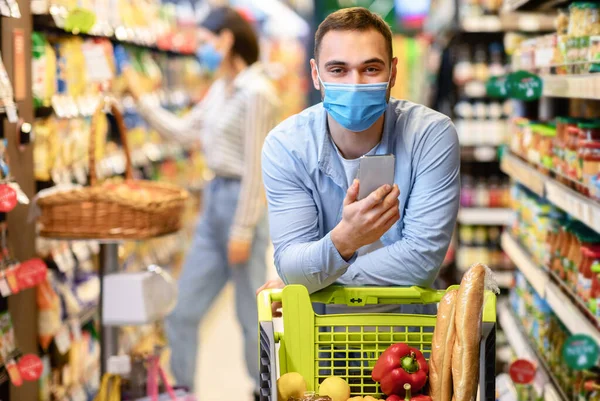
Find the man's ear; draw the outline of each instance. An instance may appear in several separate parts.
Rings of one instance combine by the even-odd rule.
[[[391,67],[391,75],[389,87],[390,89],[394,87],[396,82],[397,72],[398,57],[394,57],[392,60]]]
[[[313,85],[316,90],[321,90],[320,85],[321,87],[320,82],[318,76],[318,72],[317,63],[315,59],[311,59],[310,62],[311,72],[311,76],[313,81]]]

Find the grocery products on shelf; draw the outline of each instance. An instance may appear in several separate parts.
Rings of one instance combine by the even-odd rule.
[[[598,178],[600,174],[600,162],[595,159],[599,159],[600,139],[598,121],[591,118],[559,117],[553,121],[545,123],[531,121],[523,118],[515,119],[512,124],[512,134],[510,142],[511,151],[531,163],[543,173],[550,174],[559,182],[587,196],[600,200],[600,191],[598,187]]]
[[[571,370],[563,358],[563,347],[566,340],[571,334],[552,310],[546,301],[531,287],[522,274],[516,274],[516,287],[510,293],[510,307],[520,329],[526,336],[528,342],[533,349],[535,354],[541,356],[538,360],[542,365],[538,369],[544,369],[549,376],[555,390],[559,393],[561,398],[571,401],[583,399],[590,400],[596,400],[600,395],[598,391],[598,385],[600,378],[596,371],[582,371],[578,372]],[[522,394],[521,400],[535,400],[535,396]],[[530,387],[528,391],[534,391],[534,387]]]
[[[456,264],[460,270],[465,271],[475,263],[480,262],[499,270],[508,270],[513,269],[510,261],[502,251],[500,247],[500,241],[502,229],[498,227],[477,226],[461,225],[458,230],[459,247],[456,257]]]
[[[521,186],[515,186],[513,192],[518,217],[512,229],[513,235],[528,249],[533,260],[539,265],[545,267],[559,284],[585,308],[595,316],[600,317],[598,302],[600,294],[600,279],[597,274],[600,270],[600,253],[598,249],[600,242],[600,235],[584,224],[566,214]]]
[[[461,179],[461,206],[465,208],[479,207],[480,208],[503,208],[508,207],[510,198],[508,181],[507,177],[499,175],[494,175],[485,177],[479,174],[473,175],[469,174],[483,171],[464,167]]]
[[[541,69],[545,72],[551,72],[555,74],[582,74],[598,71],[598,67],[593,61],[599,59],[598,43],[600,43],[600,7],[597,2],[575,1],[570,4],[568,8],[560,10],[557,19],[557,28],[555,33],[524,40],[517,49],[512,59],[512,66],[514,70],[521,69]]]
[[[53,29],[62,30],[76,34],[83,33],[94,35],[100,37],[109,37],[121,42],[154,47],[159,49],[191,54],[195,52],[197,44],[197,38],[195,32],[195,15],[191,2],[181,2],[176,4],[157,0],[142,2],[127,0],[120,0],[116,2],[103,1],[80,4],[50,0],[34,0],[32,4],[32,11],[36,16],[34,23],[37,29]]]
[[[471,146],[484,145],[497,146],[506,142],[508,131],[507,133],[506,119],[510,113],[510,103],[506,102],[502,103],[498,101],[474,100],[463,99],[456,103],[454,110],[456,119],[455,123],[461,146]]]

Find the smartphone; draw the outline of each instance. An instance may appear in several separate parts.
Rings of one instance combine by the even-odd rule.
[[[394,184],[395,169],[395,157],[392,153],[385,155],[368,155],[361,157],[359,163],[358,178],[360,183],[359,190],[358,201],[367,197],[367,196],[380,187],[387,184],[392,185]]]

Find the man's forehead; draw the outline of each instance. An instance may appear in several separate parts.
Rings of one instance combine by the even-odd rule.
[[[361,63],[367,60],[374,59],[388,60],[388,55],[387,44],[385,39],[382,34],[375,30],[366,30],[362,31],[354,30],[333,30],[328,32],[324,35],[320,45],[319,54],[319,63],[324,64],[331,60],[337,60],[349,63]]]

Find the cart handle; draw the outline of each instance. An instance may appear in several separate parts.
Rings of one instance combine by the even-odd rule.
[[[335,285],[326,288],[310,295],[311,302],[327,304],[338,304],[350,306],[358,306],[381,304],[425,304],[438,303],[446,292],[418,287],[347,287]],[[258,294],[258,305],[259,321],[272,321],[272,308],[271,306],[273,302],[282,301],[284,289],[267,289]],[[284,288],[303,287],[296,285],[291,285]]]
[[[410,287],[347,287],[334,285],[326,288],[310,295],[311,301],[326,304],[334,304],[352,306],[358,306],[384,304],[424,304],[439,303],[446,292],[445,290],[441,291],[414,286]]]
[[[257,297],[258,309],[258,322],[268,322],[273,320],[272,307],[272,302],[282,301],[282,289],[265,289],[259,293]]]
[[[435,290],[415,286],[411,287],[348,287],[333,285],[310,295],[310,301],[315,303],[336,304],[359,307],[367,305],[386,304],[428,304],[439,303],[448,290],[459,289],[458,285],[450,287],[446,290]],[[305,287],[298,285],[289,285],[283,289],[271,289],[263,290],[258,296],[258,313],[259,321],[272,321],[272,302],[282,301],[285,291],[307,291]],[[483,322],[496,322],[496,299],[493,293],[486,291],[483,318]]]

